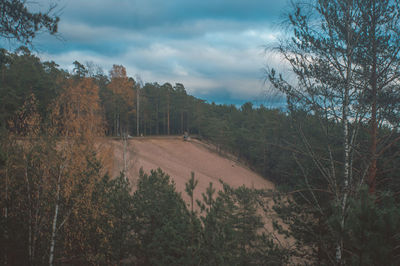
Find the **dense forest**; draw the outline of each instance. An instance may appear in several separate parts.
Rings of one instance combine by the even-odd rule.
[[[272,68],[267,70],[267,78],[271,85],[287,96],[287,108],[280,110],[246,103],[240,107],[210,103],[187,94],[184,84],[142,83],[140,79],[129,77],[124,66],[116,64],[107,72],[92,63],[73,62],[74,68],[71,72],[62,69],[54,62],[43,62],[24,45],[12,52],[0,48],[0,190],[2,214],[0,220],[0,262],[5,265],[108,265],[123,264],[146,265],[274,265],[297,264],[330,265],[398,265],[400,261],[400,136],[399,129],[400,9],[397,1],[316,1],[315,6],[298,5],[290,15],[287,23],[293,34],[276,48],[290,67],[296,79],[279,74]],[[277,191],[270,192],[243,187],[233,188],[223,183],[223,190],[217,193],[212,183],[203,194],[203,200],[194,201],[193,194],[197,184],[195,172],[187,179],[186,192],[191,199],[190,205],[185,203],[170,177],[160,169],[141,174],[135,188],[122,174],[110,177],[103,166],[111,155],[96,144],[96,139],[108,137],[119,139],[155,135],[181,135],[186,132],[215,145],[218,152],[231,154],[277,185]],[[25,30],[7,32],[7,28],[0,28],[1,37],[16,39],[29,47],[36,30],[44,28],[53,33],[57,31],[58,18],[29,13],[21,1],[1,1],[2,9],[13,3],[24,21],[34,21]],[[274,217],[275,230],[293,241],[292,247],[284,246],[264,230],[265,216]]]

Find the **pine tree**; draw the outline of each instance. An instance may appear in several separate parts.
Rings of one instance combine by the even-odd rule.
[[[397,112],[397,107],[393,105],[384,105],[398,98],[397,92],[391,89],[398,80],[398,22],[399,6],[397,1],[322,1],[314,1],[309,5],[295,4],[293,12],[289,14],[289,25],[293,35],[281,43],[278,49],[297,79],[286,79],[270,70],[268,77],[272,84],[286,95],[289,109],[301,143],[293,146],[293,156],[303,177],[303,181],[299,181],[299,192],[292,198],[296,204],[302,204],[296,209],[287,205],[281,210],[290,216],[289,211],[301,213],[291,214],[299,220],[287,218],[293,234],[297,236],[299,241],[315,247],[313,257],[320,263],[336,263],[341,265],[346,263],[345,252],[347,243],[344,236],[348,226],[347,218],[352,211],[350,204],[351,199],[357,196],[363,184],[368,182],[371,192],[375,190],[375,182],[377,175],[377,161],[384,151],[377,152],[377,144],[379,132],[378,124],[391,124],[389,116],[385,116],[385,109],[393,114]],[[365,150],[366,126],[369,122],[370,152]],[[301,212],[301,206],[307,206],[307,215]],[[397,124],[387,131],[394,135]],[[391,144],[397,138],[391,138]],[[392,119],[398,119],[395,114]]]
[[[0,3],[0,9],[2,12],[2,18],[0,22],[0,37],[11,40],[16,40],[24,44],[31,44],[33,39],[37,33],[45,29],[47,31],[51,34],[57,33],[58,27],[59,17],[55,16],[51,14],[55,7],[56,6],[51,6],[48,12],[40,12],[34,13],[27,8],[26,2],[19,0],[2,0]]]
[[[218,196],[214,199],[215,190],[211,182],[203,196],[203,201],[198,201],[198,204],[203,214],[201,218],[203,225],[203,235],[201,240],[200,255],[200,264],[205,265],[279,265],[287,261],[287,255],[286,251],[279,248],[273,242],[269,235],[264,230],[264,223],[259,211],[261,207],[259,203],[262,195],[261,191],[250,189],[243,186],[235,189],[223,183],[223,190],[218,192]]]
[[[175,185],[165,173],[160,170],[152,170],[150,175],[146,174],[141,170],[136,190],[133,195],[133,228],[136,244],[133,253],[136,259],[136,264],[147,265],[188,265],[190,260],[191,226],[190,213],[187,209],[185,203],[182,199],[180,194],[175,191]]]

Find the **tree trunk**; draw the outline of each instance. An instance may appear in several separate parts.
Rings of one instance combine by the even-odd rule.
[[[120,116],[118,112],[117,114],[117,122],[116,120],[117,124],[117,136],[120,136],[121,135],[120,128]]]
[[[350,192],[351,181],[351,177],[350,152],[350,147],[349,142],[350,138],[349,129],[349,96],[351,75],[352,59],[351,60],[352,52],[351,48],[352,44],[352,40],[351,29],[349,29],[351,24],[350,6],[347,7],[347,16],[346,27],[348,28],[347,33],[347,42],[346,55],[347,57],[346,82],[343,94],[343,103],[342,116],[343,130],[344,152],[344,181],[342,203],[341,201],[340,234],[336,249],[336,260],[339,265],[344,265],[343,256],[344,247],[343,244],[343,234],[345,227],[345,221],[348,197]]]
[[[28,208],[29,209],[28,212],[28,260],[31,265],[32,261],[32,203],[31,196],[30,185],[28,175],[28,167],[27,158],[25,158],[26,162],[25,163],[24,175],[27,188]]]
[[[167,129],[166,121],[167,117],[166,113],[163,113],[163,117],[162,124],[163,122],[162,133],[164,135],[166,135]]]
[[[113,125],[114,123],[113,130],[113,135],[116,136],[117,136],[117,128],[116,117],[116,113],[114,110],[113,121],[114,122]]]
[[[156,135],[159,135],[159,105],[157,102],[156,107]]]
[[[372,96],[371,94],[372,102],[371,110],[370,131],[371,129],[370,135],[371,139],[370,150],[370,154],[371,160],[369,168],[368,178],[369,192],[374,194],[376,184],[377,164],[377,160],[376,156],[377,152],[377,72],[377,54],[375,24],[376,24],[375,11],[374,9],[373,14],[371,30],[372,48],[372,55],[373,59],[372,66],[370,82],[371,90]],[[371,8],[375,8],[375,5]]]
[[[136,115],[137,123],[136,127],[137,126],[137,135],[139,138],[140,134],[139,129],[140,122],[139,118],[140,114],[140,110],[139,106],[140,108],[139,96],[140,98],[139,93],[139,87],[137,90],[137,110]]]
[[[125,176],[126,175],[127,167],[127,136],[124,136],[123,139],[123,154],[124,166],[123,170]]]
[[[170,135],[170,96],[168,92],[167,101],[167,134]]]
[[[37,202],[35,210],[35,222],[33,228],[33,234],[32,253],[32,259],[34,262],[35,258],[36,244],[38,238],[39,228],[39,218],[40,202],[40,193],[42,184],[40,184],[40,185],[37,192]]]
[[[60,170],[57,182],[56,201],[55,209],[54,214],[53,222],[52,227],[52,232],[50,246],[49,261],[49,265],[51,266],[53,265],[54,257],[55,240],[56,236],[57,224],[58,215],[59,207],[60,195],[61,181],[62,167],[60,167]]]
[[[5,203],[4,216],[5,224],[4,233],[5,243],[9,243],[8,242],[8,188],[9,178],[8,173],[9,163],[9,159],[8,146],[7,148],[7,152],[6,156],[7,160],[6,162],[5,177]],[[8,245],[6,244],[4,247],[4,265],[8,265]]]
[[[185,133],[184,132],[184,124],[183,126],[184,118],[183,120],[184,116],[184,113],[182,109],[181,114],[181,134]]]

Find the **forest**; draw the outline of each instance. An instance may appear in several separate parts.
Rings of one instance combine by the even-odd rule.
[[[75,61],[73,71],[63,70],[55,61],[43,61],[32,51],[31,43],[37,30],[46,30],[51,34],[57,32],[58,17],[27,11],[23,1],[0,1],[2,10],[19,10],[9,17],[7,28],[1,21],[0,37],[6,39],[15,38],[22,45],[13,51],[0,48],[0,206],[2,210],[0,221],[0,262],[4,265],[291,265],[398,265],[400,261],[400,112],[400,3],[396,1],[315,1],[315,5],[295,5],[286,22],[292,34],[275,48],[291,69],[291,74],[281,74],[272,67],[266,69],[266,78],[272,87],[286,95],[288,108],[272,109],[247,102],[241,106],[215,104],[189,95],[183,83],[143,83],[139,77],[129,77],[124,66],[116,64],[108,71],[92,63]],[[103,167],[112,154],[95,144],[101,138],[125,139],[133,137],[182,135],[186,132],[201,140],[214,144],[220,154],[229,153],[265,178],[274,182],[278,189],[272,192],[223,184],[223,190],[217,192],[211,182],[201,200],[194,200],[193,193],[197,186],[196,172],[187,178],[186,193],[192,200],[186,204],[170,176],[160,168],[147,173],[141,171],[138,182],[134,187],[122,172],[117,176],[111,176]],[[265,217],[272,215],[275,232],[287,237],[293,244],[286,247],[264,229]],[[9,30],[19,19],[26,27]]]

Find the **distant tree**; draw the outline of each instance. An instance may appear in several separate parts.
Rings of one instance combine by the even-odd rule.
[[[179,115],[179,120],[177,119],[175,120],[180,121],[179,126],[180,124],[179,134],[183,134],[185,130],[186,132],[187,130],[187,118],[185,124],[185,114],[187,114],[187,95],[186,90],[183,84],[177,82],[174,88],[175,89],[175,93],[174,97],[176,110]]]
[[[91,78],[84,78],[81,80],[67,80],[65,86],[63,93],[61,93],[52,106],[52,114],[53,124],[57,130],[56,134],[63,136],[83,136],[88,142],[93,142],[92,137],[100,136],[104,134],[104,124],[102,110],[100,102],[98,87]]]
[[[27,48],[23,47],[12,53],[5,50],[1,50],[0,55],[0,76],[1,80],[0,85],[0,124],[3,131],[7,126],[7,122],[23,104],[26,99],[33,93],[38,101],[38,111],[42,119],[45,120],[48,118],[48,105],[54,100],[60,89],[60,82],[67,74],[63,71],[59,70],[54,62],[41,62],[39,58],[31,53]]]
[[[165,107],[166,111],[165,112],[166,116],[166,120],[167,120],[165,124],[167,128],[166,133],[168,135],[170,135],[171,131],[170,130],[171,107],[171,103],[172,99],[171,99],[173,91],[173,88],[171,84],[169,83],[164,83],[161,88],[163,89],[163,96],[165,100]]]
[[[80,78],[84,78],[88,73],[88,71],[85,67],[84,65],[77,61],[74,61],[73,64],[74,65],[73,72],[78,79]]]
[[[49,11],[44,13],[40,12],[34,13],[29,10],[26,4],[26,1],[18,0],[0,0],[0,11],[1,15],[0,24],[0,37],[10,40],[15,40],[23,44],[28,45],[32,44],[32,41],[38,32],[45,30],[52,34],[57,33],[59,20],[59,17],[52,15],[55,5],[50,6]]]
[[[110,71],[110,77],[111,81],[107,87],[112,93],[113,116],[114,118],[113,131],[114,135],[127,134],[129,126],[129,113],[134,112],[133,105],[134,107],[134,82],[127,77],[125,67],[118,65],[113,65],[113,67]]]
[[[147,131],[151,134],[156,134],[156,135],[160,134],[160,126],[162,122],[160,118],[162,110],[161,109],[162,96],[161,95],[161,86],[157,83],[146,83],[143,88],[143,92],[145,99],[143,102],[142,107],[144,114],[146,126]]]

